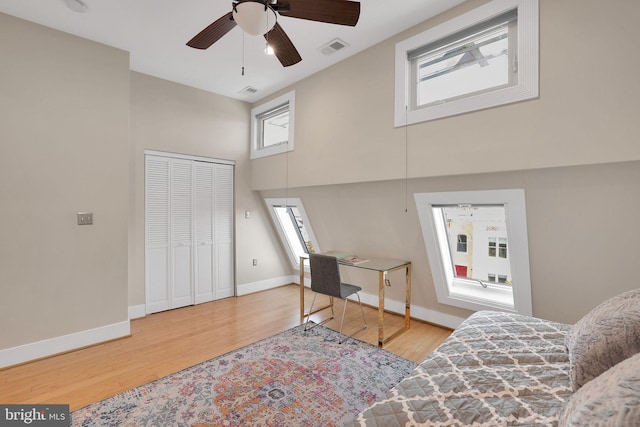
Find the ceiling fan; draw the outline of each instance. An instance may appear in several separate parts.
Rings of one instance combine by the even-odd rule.
[[[277,21],[277,15],[321,22],[351,26],[355,26],[358,21],[360,12],[360,2],[348,0],[232,0],[232,11],[224,15],[205,28],[188,42],[188,46],[199,49],[207,49],[237,25],[241,27],[247,33],[255,36],[263,34],[267,42],[282,65],[286,67],[299,63],[302,58],[289,38]]]

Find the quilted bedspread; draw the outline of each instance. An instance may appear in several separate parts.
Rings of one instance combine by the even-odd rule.
[[[565,402],[571,394],[568,357],[564,345],[564,336],[572,326],[516,314],[487,311],[480,311],[467,318],[457,330],[406,378],[388,393],[386,398],[373,404],[345,426],[374,426],[379,427],[408,426],[555,426]]]

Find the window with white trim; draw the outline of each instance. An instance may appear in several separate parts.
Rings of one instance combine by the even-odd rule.
[[[263,157],[282,153],[293,150],[294,142],[295,100],[295,91],[292,91],[261,105],[251,110],[251,159]]]
[[[467,251],[467,236],[464,234],[458,234],[457,239],[457,252],[462,252],[466,253]]]
[[[396,57],[395,126],[402,126],[538,97],[538,0],[495,0],[397,44]]]
[[[299,258],[313,252],[319,252],[319,248],[301,199],[299,198],[266,198],[265,200],[275,226],[278,231],[281,240],[290,259],[293,268],[299,270]]]
[[[528,248],[524,194],[524,190],[492,190],[486,191],[427,193],[418,193],[414,195],[437,296],[438,302],[472,310],[490,309],[516,312],[528,315],[532,314]],[[463,253],[456,250],[461,229],[468,238],[467,251]]]

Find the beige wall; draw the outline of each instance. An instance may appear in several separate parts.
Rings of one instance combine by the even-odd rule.
[[[236,253],[237,273],[236,280],[238,287],[259,281],[290,275],[290,268],[284,264],[280,248],[259,195],[250,189],[249,148],[249,128],[250,104],[138,73],[131,72],[131,161],[132,175],[130,204],[132,208],[130,218],[130,267],[129,306],[145,304],[144,289],[144,150],[155,150],[230,160],[235,160]],[[253,257],[259,260],[257,268],[252,266]],[[245,210],[250,210],[250,219],[245,218]]]
[[[540,95],[538,99],[414,125],[406,129],[393,127],[395,43],[485,2],[471,0],[457,8],[358,54],[283,90],[296,89],[296,122],[295,151],[289,154],[289,186],[303,186],[381,180],[405,177],[405,137],[408,145],[408,173],[410,177],[425,177],[601,163],[640,159],[640,146],[637,142],[637,115],[640,108],[640,80],[636,76],[640,61],[636,46],[640,31],[636,18],[640,13],[640,2],[629,0],[616,1],[615,5],[597,0],[540,1]],[[270,172],[285,165],[281,155],[254,160],[252,184],[255,189],[274,189],[282,186],[282,179]]]
[[[3,201],[0,210],[0,300],[1,350],[127,321],[127,307],[144,305],[144,150],[159,150],[235,161],[236,249],[236,281],[239,287],[272,282],[291,274],[261,198],[251,189],[248,153],[250,104],[129,71],[128,53],[0,14],[2,65],[0,73],[0,194]],[[94,212],[94,226],[76,226],[77,211]],[[252,266],[253,257],[259,260],[257,268]],[[243,217],[248,209],[250,218]]]
[[[508,188],[526,189],[534,315],[572,323],[605,297],[639,286],[630,279],[628,266],[633,265],[640,251],[622,237],[638,240],[640,229],[634,217],[639,206],[640,132],[640,80],[636,76],[640,63],[636,42],[640,37],[636,19],[640,14],[640,2],[620,0],[615,5],[595,0],[540,1],[540,95],[539,99],[395,129],[393,125],[394,43],[486,2],[473,0],[283,90],[296,90],[296,122],[295,151],[286,156],[274,156],[252,161],[252,187],[269,196],[284,194],[283,187],[289,186],[288,194],[302,197],[322,249],[344,249],[384,256],[401,256],[414,260],[414,304],[457,317],[468,313],[435,303],[435,293],[412,196],[412,192]],[[404,175],[408,175],[409,212],[404,215]],[[288,174],[272,174],[288,169]]]
[[[410,179],[406,185],[409,198],[405,214],[405,181],[401,180],[295,188],[289,189],[289,196],[301,197],[322,250],[336,249],[356,252],[364,255],[392,257],[412,260],[412,304],[414,313],[420,313],[419,307],[452,316],[466,317],[470,312],[437,303],[431,272],[413,197],[414,193],[442,191],[458,191],[507,188],[521,188],[525,189],[533,305],[533,315],[572,324],[588,310],[608,297],[639,286],[632,276],[640,252],[636,243],[640,238],[637,214],[640,210],[640,161],[596,165],[428,178]],[[403,288],[400,280],[387,290],[387,295],[398,302],[403,300]],[[361,284],[366,292],[375,295],[377,279],[374,275]],[[282,191],[264,191],[264,196],[275,196]],[[438,321],[437,315],[424,320]]]
[[[129,88],[128,53],[75,37],[0,13],[0,50],[2,58],[0,69],[0,322],[0,350],[24,344],[127,321],[127,234],[129,165],[128,140]],[[76,213],[80,211],[94,212],[94,226],[76,226]]]

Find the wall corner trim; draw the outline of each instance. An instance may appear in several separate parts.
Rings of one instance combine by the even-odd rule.
[[[128,309],[128,316],[129,320],[131,320],[144,317],[146,316],[146,305],[144,304],[139,304],[141,305],[129,306]]]
[[[130,335],[130,323],[128,319],[127,321],[116,323],[53,338],[35,342],[15,347],[0,350],[0,368],[11,366],[85,347],[107,341],[128,336]]]

